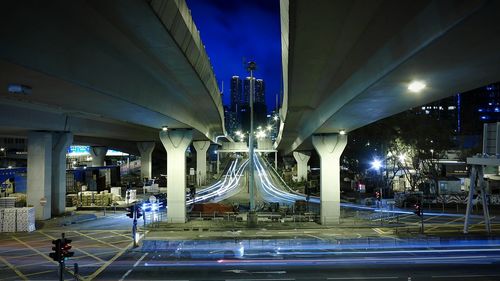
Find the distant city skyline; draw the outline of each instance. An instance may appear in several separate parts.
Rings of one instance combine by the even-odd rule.
[[[214,70],[219,87],[223,93],[223,104],[231,106],[231,96],[230,85],[233,76],[238,76],[244,81],[249,74],[246,70],[245,63],[251,60],[257,62],[257,69],[254,75],[257,79],[263,79],[266,84],[266,97],[267,110],[271,113],[275,108],[276,93],[280,95],[281,102],[282,79],[281,60],[281,38],[279,10],[279,0],[258,0],[252,1],[236,0],[232,1],[216,0],[187,0],[187,5],[191,9],[191,13],[209,57]]]

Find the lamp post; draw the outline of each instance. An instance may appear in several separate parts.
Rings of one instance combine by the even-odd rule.
[[[256,69],[256,62],[250,61],[247,66],[247,69],[250,73],[250,89],[249,93],[250,113],[250,126],[249,143],[250,169],[249,186],[250,208],[250,213],[256,212],[255,211],[254,185],[254,161],[253,157],[254,153],[254,137],[253,110],[254,88],[253,73]]]

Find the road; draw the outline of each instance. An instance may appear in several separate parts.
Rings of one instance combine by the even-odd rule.
[[[99,275],[96,280],[238,280],[256,281],[277,280],[457,280],[500,280],[500,274],[497,269],[500,262],[500,248],[497,240],[442,240],[400,241],[395,244],[379,243],[375,242],[370,245],[346,242],[338,244],[315,240],[292,239],[276,241],[208,241],[189,244],[179,241],[171,241],[168,248],[144,252],[138,251],[126,253]],[[227,250],[231,243],[239,252],[242,245],[248,248],[241,257],[228,257]],[[191,252],[191,255],[178,255],[178,250]]]

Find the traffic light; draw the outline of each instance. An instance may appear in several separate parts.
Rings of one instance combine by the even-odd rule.
[[[142,208],[138,207],[135,208],[136,215],[136,219],[137,219],[141,218],[143,214],[142,213]]]
[[[135,206],[136,205],[133,205],[126,208],[127,213],[126,215],[130,218],[134,218]]]
[[[414,206],[415,208],[414,213],[419,216],[422,216],[423,215],[423,211],[421,207],[421,204],[417,202]]]
[[[376,199],[379,201],[381,201],[381,193],[378,191],[376,191]]]
[[[52,244],[54,244],[54,245],[52,248],[53,252],[48,255],[55,261],[60,262],[62,258],[61,255],[61,239],[56,239],[58,240],[52,240]]]
[[[70,239],[63,238],[61,242],[61,258],[62,260],[66,260],[71,257],[74,256],[74,252],[72,252],[70,251],[72,247],[70,243],[73,241]]]

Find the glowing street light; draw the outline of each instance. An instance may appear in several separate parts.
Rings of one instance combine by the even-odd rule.
[[[266,131],[271,131],[272,130],[272,126],[270,125],[268,125],[266,129],[268,130]]]
[[[382,162],[378,159],[374,159],[371,164],[372,165],[372,169],[379,170],[382,166]]]
[[[262,139],[260,138],[265,138],[266,136],[266,135],[265,131],[258,131],[257,134],[257,138]]]
[[[278,121],[279,118],[278,115],[274,115],[276,116],[273,116],[273,120],[276,121]]]
[[[421,92],[426,86],[426,84],[424,82],[420,81],[412,81],[408,86],[408,90],[412,92],[417,93]]]
[[[344,130],[340,130],[339,133],[341,135],[345,135],[346,133],[346,131]]]
[[[405,154],[401,154],[398,156],[399,162],[404,163],[405,162],[405,158],[406,158]]]
[[[163,132],[168,131],[168,126],[162,126],[162,131],[165,131]]]

